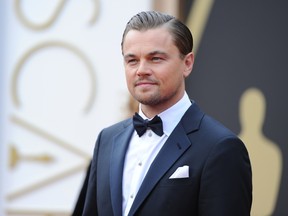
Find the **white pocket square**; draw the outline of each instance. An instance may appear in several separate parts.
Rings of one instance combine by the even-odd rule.
[[[189,178],[189,166],[187,165],[183,165],[185,166],[179,167],[177,169],[169,178],[170,179],[185,178]]]

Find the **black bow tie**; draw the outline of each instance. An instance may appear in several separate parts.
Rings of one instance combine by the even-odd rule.
[[[136,131],[140,138],[146,131],[148,127],[149,128],[155,133],[159,136],[162,136],[163,134],[163,128],[162,121],[160,117],[156,115],[152,120],[145,119],[145,121],[138,113],[135,113],[134,117],[133,115],[133,124]]]

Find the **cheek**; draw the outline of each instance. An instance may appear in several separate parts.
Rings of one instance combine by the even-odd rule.
[[[183,77],[177,76],[174,75],[174,76],[171,75],[166,81],[164,84],[164,88],[162,90],[164,94],[171,94],[171,93],[173,94],[177,92],[178,92],[179,89],[182,89]]]
[[[178,72],[177,71],[172,72],[174,73],[170,73],[170,75],[166,76],[164,80],[163,81],[163,82],[167,89],[168,88],[175,88],[175,86],[179,86],[179,84],[183,79],[183,75],[179,74],[178,75],[174,74]]]
[[[133,75],[130,73],[126,71],[125,70],[126,83],[129,90],[132,88],[134,80],[133,82]]]

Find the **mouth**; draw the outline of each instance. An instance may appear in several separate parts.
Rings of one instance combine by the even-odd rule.
[[[142,87],[148,86],[157,85],[157,83],[153,81],[145,81],[141,80],[143,81],[138,81],[135,83],[135,87],[140,86],[144,86]]]
[[[139,86],[148,86],[155,85],[155,83],[145,82],[139,82],[141,83],[136,83],[135,87],[136,85],[136,87]]]

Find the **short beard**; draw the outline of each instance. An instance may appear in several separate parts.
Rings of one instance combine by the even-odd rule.
[[[170,100],[176,93],[175,91],[174,93],[169,95],[165,97],[160,97],[162,96],[158,93],[157,95],[151,95],[151,96],[146,98],[142,98],[140,95],[140,97],[136,95],[134,95],[135,100],[136,100],[140,103],[144,105],[151,106],[156,106]]]
[[[144,105],[153,106],[155,106],[162,102],[163,101],[159,98],[157,98],[153,97],[153,98],[144,99],[138,98],[135,99],[140,103]]]

